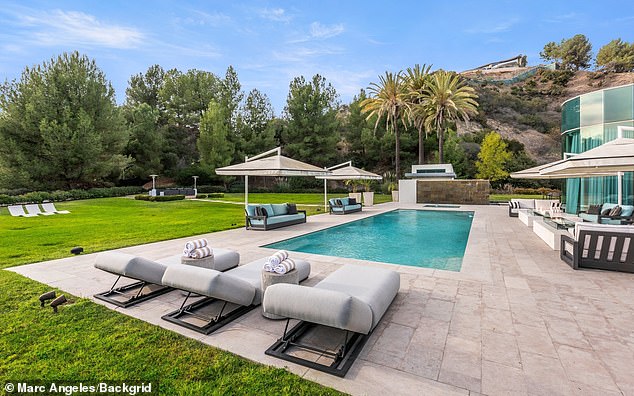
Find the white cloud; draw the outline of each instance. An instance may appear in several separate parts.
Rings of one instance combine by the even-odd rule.
[[[273,55],[276,59],[280,61],[291,62],[302,62],[308,59],[326,55],[335,55],[343,53],[343,50],[341,48],[333,47],[325,47],[315,48],[302,47],[298,48],[291,48],[284,51],[273,51]]]
[[[47,46],[60,45],[88,45],[123,49],[134,48],[140,45],[145,38],[145,34],[134,28],[105,23],[93,16],[82,12],[54,10],[46,12],[37,11],[30,14],[21,13],[18,17],[21,25],[33,29],[28,33],[32,41],[34,37],[38,44]]]
[[[262,18],[278,22],[289,22],[292,20],[292,16],[288,15],[283,8],[276,8],[272,9],[266,8],[260,10],[259,13]]]
[[[511,18],[501,22],[484,25],[482,24],[472,28],[466,29],[465,32],[471,34],[492,34],[505,32],[510,30],[513,26],[519,22],[519,18]]]
[[[571,12],[567,14],[552,16],[547,17],[549,18],[544,19],[544,22],[553,23],[560,23],[576,19],[580,16],[578,14],[574,12]]]
[[[341,24],[339,24],[328,26],[323,25],[318,22],[313,22],[310,26],[310,31],[311,37],[323,39],[333,37],[338,35],[344,32],[344,26]]]
[[[198,10],[191,10],[192,15],[184,18],[176,18],[176,22],[181,24],[208,25],[216,27],[226,25],[232,23],[232,18],[225,14],[220,12],[216,12],[210,13]]]

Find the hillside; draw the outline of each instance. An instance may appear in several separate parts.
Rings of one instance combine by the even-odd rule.
[[[560,123],[561,111],[560,106],[566,100],[575,96],[600,89],[634,83],[634,73],[610,73],[579,71],[575,73],[567,71],[560,71],[541,69],[534,75],[520,82],[508,84],[484,81],[472,75],[465,75],[479,94],[480,114],[468,124],[458,124],[458,134],[474,132],[481,130],[495,130],[507,139],[513,139],[523,143],[527,152],[538,164],[561,159]],[[503,70],[495,75],[495,79],[510,79],[517,75],[517,69],[510,69],[506,75]]]

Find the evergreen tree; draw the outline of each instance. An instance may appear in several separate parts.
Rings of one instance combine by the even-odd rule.
[[[596,64],[597,66],[609,71],[620,72],[629,72],[634,71],[634,43],[628,43],[623,41],[619,38],[611,41],[599,50],[596,57]]]
[[[158,128],[158,111],[154,109],[147,103],[142,103],[134,107],[125,107],[125,114],[130,134],[130,138],[125,151],[134,161],[131,165],[127,176],[128,178],[145,179],[151,174],[157,174],[162,172],[161,155],[163,147],[163,141],[162,136]]]
[[[235,148],[233,143],[228,138],[230,133],[228,109],[215,101],[211,101],[207,109],[203,114],[200,126],[200,135],[197,141],[197,147],[200,153],[200,163],[204,170],[211,175],[216,168],[229,165],[232,160]]]
[[[569,39],[562,39],[559,44],[552,42],[547,43],[540,55],[545,60],[559,62],[562,68],[568,70],[577,70],[589,68],[592,57],[592,46],[587,37],[582,34],[578,34]]]
[[[239,157],[242,158],[246,155],[252,156],[275,147],[274,129],[268,127],[274,117],[273,108],[266,94],[261,93],[258,89],[253,89],[248,95],[241,109],[238,121],[240,133],[240,144]]]
[[[6,170],[16,175],[10,187],[39,188],[62,188],[87,186],[117,178],[129,161],[121,154],[128,139],[124,121],[116,105],[114,90],[94,61],[76,52],[63,54],[40,65],[24,70],[19,81],[2,84],[0,91],[0,142],[0,157]]]
[[[158,110],[159,106],[159,93],[164,83],[165,72],[161,66],[157,65],[152,65],[144,74],[140,73],[131,77],[128,83],[129,85],[126,90],[126,104],[130,106],[136,106],[142,104],[150,105],[151,109]]]
[[[319,166],[328,166],[333,164],[336,158],[336,150],[339,137],[337,133],[339,123],[337,117],[337,95],[333,86],[323,77],[317,74],[313,77],[311,82],[307,82],[304,77],[297,77],[291,82],[285,112],[288,124],[284,131],[285,151],[292,158]]]

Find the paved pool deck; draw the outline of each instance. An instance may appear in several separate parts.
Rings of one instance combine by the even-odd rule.
[[[292,253],[309,261],[313,267],[307,285],[313,285],[343,264],[357,264],[395,269],[401,274],[401,288],[396,298],[345,378],[339,378],[264,355],[264,351],[282,334],[285,322],[265,319],[258,308],[211,335],[205,336],[162,320],[160,316],[178,308],[183,296],[177,290],[125,310],[94,300],[115,310],[264,364],[283,367],[307,379],[356,395],[634,395],[634,274],[587,270],[575,271],[559,259],[558,252],[552,250],[517,218],[509,218],[507,206],[463,206],[457,210],[473,210],[475,214],[461,272],[456,272],[379,263],[320,255]],[[241,254],[241,264],[269,255],[274,251],[259,246],[397,208],[423,209],[422,205],[403,205],[389,203],[366,208],[363,212],[342,216],[324,214],[309,217],[308,223],[265,232],[239,229],[201,235],[213,246],[235,249]],[[17,267],[10,270],[75,295],[88,298],[110,287],[116,276],[93,268],[94,253]],[[180,253],[187,238],[117,249],[151,259],[160,259]],[[439,240],[421,241],[421,249],[427,243],[443,243]]]

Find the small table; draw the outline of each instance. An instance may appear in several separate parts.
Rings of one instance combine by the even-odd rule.
[[[296,269],[294,269],[284,274],[279,274],[274,272],[262,271],[261,280],[262,292],[263,296],[267,287],[276,284],[280,283],[295,284],[299,284],[299,271]],[[262,315],[267,318],[272,319],[285,319],[284,316],[277,315],[269,313],[265,313],[262,309]]]
[[[533,232],[545,242],[546,242],[551,249],[556,250],[560,250],[560,246],[561,236],[565,234],[570,235],[568,231],[569,228],[574,228],[574,222],[558,218],[556,219],[544,218],[541,220],[535,220],[533,223]]]
[[[575,227],[575,222],[561,217],[554,218],[550,217],[544,217],[544,223],[556,229],[561,230],[567,230]]]
[[[518,212],[518,219],[527,226],[532,228],[534,219],[535,219],[542,216],[539,215],[531,209],[519,209]]]

